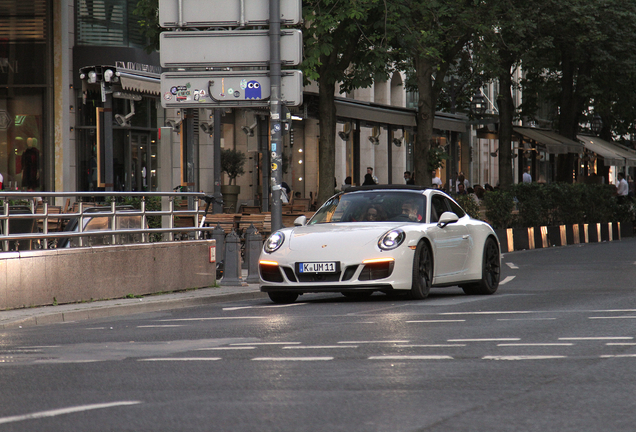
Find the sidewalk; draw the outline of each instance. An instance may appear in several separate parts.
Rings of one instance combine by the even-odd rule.
[[[221,286],[176,293],[149,295],[142,298],[129,298],[52,306],[38,307],[4,311],[0,311],[0,329],[17,328],[29,326],[85,320],[107,317],[188,307],[231,301],[243,300],[268,297],[265,293],[261,293],[258,284],[245,284],[241,286]],[[243,270],[243,281],[247,276],[247,271]]]

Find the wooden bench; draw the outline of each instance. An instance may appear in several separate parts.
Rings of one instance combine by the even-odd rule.
[[[256,229],[262,234],[264,230],[264,225],[266,214],[254,214],[252,215],[242,215],[238,223],[238,229],[241,234],[243,233],[253,224]],[[271,226],[271,213],[270,215],[270,228]]]
[[[63,230],[63,220],[61,217],[51,216],[54,215],[58,215],[62,213],[62,210],[61,206],[56,206],[48,205],[48,221],[47,228],[48,232],[59,231]],[[44,217],[38,219],[38,227],[40,232],[44,232]],[[44,205],[37,205],[35,211],[36,214],[43,215],[44,213]]]
[[[231,231],[236,229],[238,220],[243,216],[239,214],[218,213],[212,214],[208,213],[206,216],[205,225],[207,226],[216,227],[218,223],[221,226],[226,234],[230,233]],[[199,215],[199,223],[201,220],[203,215]]]
[[[292,211],[296,211],[305,212],[309,211],[311,200],[308,198],[294,198],[291,203],[293,207]]]
[[[257,214],[261,213],[261,209],[260,206],[252,206],[243,205],[240,209],[239,213],[246,214]]]

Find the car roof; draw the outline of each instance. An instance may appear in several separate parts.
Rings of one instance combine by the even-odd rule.
[[[428,187],[411,185],[397,184],[385,184],[381,185],[372,185],[349,187],[344,192],[368,191],[379,190],[400,190],[420,192],[430,189],[435,189]]]

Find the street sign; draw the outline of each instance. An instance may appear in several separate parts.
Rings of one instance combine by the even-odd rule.
[[[162,107],[167,108],[207,108],[230,107],[240,108],[268,106],[270,95],[270,79],[268,71],[204,71],[200,72],[169,72],[161,74]],[[290,106],[302,105],[303,85],[303,75],[301,71],[295,70],[282,71],[281,86],[281,101]]]
[[[203,31],[163,32],[160,36],[160,54],[161,66],[168,68],[267,66],[270,60],[270,42],[268,30],[236,30],[234,31]],[[289,66],[301,64],[302,58],[302,31],[295,29],[281,30],[280,46],[281,64]]]
[[[159,25],[166,28],[185,27],[204,27],[221,26],[225,27],[238,26],[263,26],[269,24],[269,1],[263,0],[159,0]],[[280,11],[281,25],[296,25],[302,21],[302,9],[301,0],[280,0]],[[179,5],[181,5],[181,26],[179,22]],[[243,11],[240,10],[243,4]]]

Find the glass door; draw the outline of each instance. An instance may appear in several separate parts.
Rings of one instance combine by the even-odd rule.
[[[131,154],[130,165],[131,191],[139,192],[150,190],[151,178],[151,171],[157,172],[151,168],[152,164],[151,162],[150,135],[143,133],[131,133]]]

